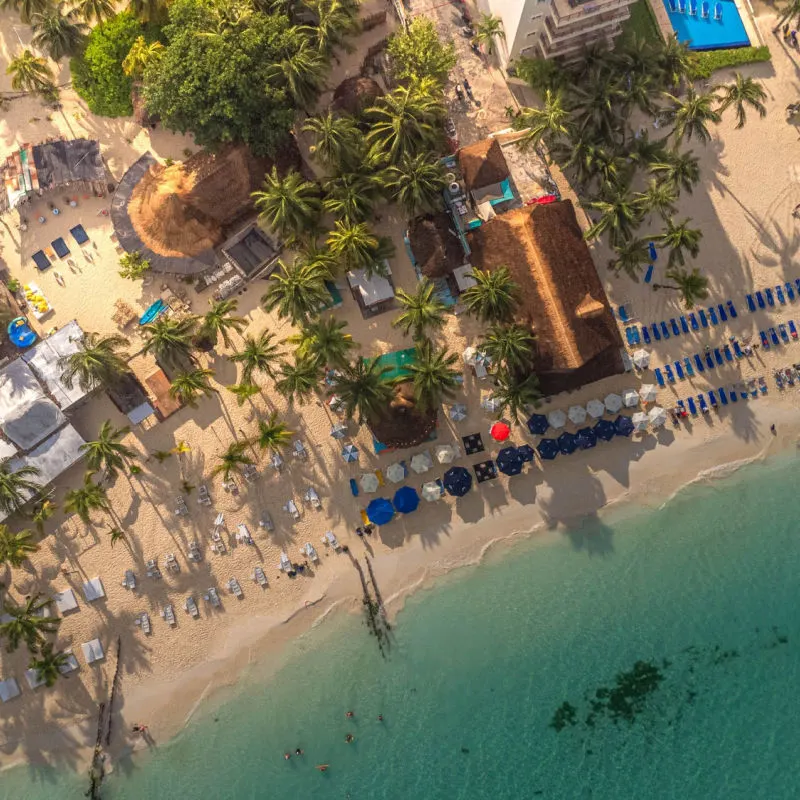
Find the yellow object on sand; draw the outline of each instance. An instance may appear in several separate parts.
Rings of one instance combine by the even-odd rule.
[[[360,513],[362,520],[365,525],[369,523],[369,519],[365,509],[360,509]]]

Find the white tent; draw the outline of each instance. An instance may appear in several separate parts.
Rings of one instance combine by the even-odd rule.
[[[618,413],[622,407],[623,403],[621,396],[615,393],[610,393],[605,397],[604,402],[605,408],[611,413]]]
[[[642,386],[639,391],[640,396],[642,401],[646,403],[655,402],[658,392],[657,386],[650,384]]]
[[[555,429],[559,429],[564,427],[566,423],[567,417],[563,410],[557,409],[548,414],[547,418],[550,426]]]
[[[606,410],[604,403],[596,399],[591,399],[587,404],[586,409],[589,415],[594,419],[598,419],[604,415]]]
[[[643,431],[647,429],[649,423],[649,419],[647,414],[643,412],[636,412],[632,417],[632,422],[636,431]]]
[[[448,444],[449,445],[441,445],[436,447],[436,455],[437,461],[441,464],[449,464],[456,458],[458,454],[454,447]]]
[[[360,476],[359,482],[361,489],[366,493],[376,493],[379,487],[379,482],[376,473],[365,473]]]
[[[630,408],[638,406],[640,400],[639,395],[637,391],[632,389],[624,390],[622,397],[624,406]]]
[[[442,490],[439,484],[433,481],[427,482],[422,486],[422,497],[429,502],[434,502],[442,498]]]
[[[567,416],[572,423],[579,425],[585,422],[587,417],[587,411],[583,406],[573,405],[568,409]]]
[[[413,471],[419,474],[425,473],[434,465],[429,453],[425,452],[415,454],[412,458],[410,466]]]
[[[655,406],[649,411],[648,417],[650,424],[654,427],[660,427],[664,425],[667,419],[667,413],[662,407]]]
[[[641,369],[646,369],[649,365],[650,357],[650,353],[642,348],[634,352],[632,360],[635,365]]]
[[[399,483],[403,481],[406,475],[405,468],[398,461],[389,465],[386,470],[386,478],[393,483]]]

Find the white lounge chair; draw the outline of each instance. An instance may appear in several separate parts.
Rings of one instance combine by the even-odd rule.
[[[206,485],[200,485],[198,488],[198,503],[205,505],[210,505],[212,501],[210,496],[209,491]]]
[[[305,446],[301,440],[295,440],[293,444],[293,456],[306,460],[308,456]]]
[[[255,465],[249,464],[244,467],[243,471],[243,475],[244,479],[248,482],[253,482],[258,475],[258,471]]]
[[[160,569],[158,567],[156,559],[151,559],[146,562],[146,573],[148,577],[156,579],[160,579],[162,577]]]
[[[161,611],[161,615],[170,626],[175,626],[177,622],[172,604],[166,604]]]
[[[283,507],[284,511],[285,511],[295,520],[299,520],[301,515],[296,505],[291,498]]]
[[[96,577],[88,581],[83,584],[83,589],[86,600],[90,602],[103,598],[105,595],[104,587],[100,578]]]
[[[135,575],[133,571],[129,569],[125,571],[125,576],[122,582],[122,586],[130,590],[135,590],[136,586],[136,580]]]
[[[231,577],[228,582],[228,587],[231,593],[236,597],[240,599],[243,597],[243,592],[240,585],[238,581],[235,577]]]
[[[271,465],[276,471],[281,472],[285,462],[279,453],[274,453],[271,458]]]
[[[280,569],[287,573],[293,571],[293,566],[291,561],[286,553],[282,552],[280,556]]]
[[[191,561],[196,562],[200,562],[202,559],[202,553],[199,545],[196,540],[189,544],[188,550],[188,554],[187,558]]]
[[[165,566],[167,570],[172,572],[179,573],[180,571],[180,567],[174,553],[170,553],[165,556]]]
[[[270,532],[274,531],[274,524],[271,516],[268,511],[262,511],[259,522],[259,526],[265,529]]]
[[[204,599],[212,605],[212,607],[218,608],[222,605],[216,588],[210,587],[204,595]]]
[[[324,536],[325,541],[336,551],[338,552],[341,548],[337,538],[332,531],[327,531]]]
[[[302,549],[306,556],[314,563],[319,563],[319,557],[316,550],[310,542],[306,543]]]
[[[184,498],[181,494],[176,500],[176,505],[175,512],[176,516],[185,516],[189,514],[189,511]]]
[[[245,523],[239,523],[237,527],[237,533],[236,537],[239,542],[243,544],[252,545],[256,545]]]
[[[220,554],[224,554],[227,550],[226,546],[218,529],[216,527],[211,535],[212,542],[211,545],[212,552]]]
[[[151,623],[149,615],[147,612],[142,612],[139,617],[139,624],[143,633],[147,634],[151,634]]]
[[[72,589],[68,589],[54,594],[53,597],[57,610],[62,616],[65,614],[78,609],[78,604],[74,593]]]
[[[199,610],[193,596],[189,595],[186,599],[184,605],[185,610],[193,617],[196,618],[199,616]]]
[[[234,480],[230,479],[226,481],[224,481],[222,485],[225,491],[237,496],[239,492],[238,486]]]
[[[253,580],[257,583],[262,587],[267,587],[267,579],[263,569],[260,565],[255,567],[253,575]]]
[[[318,510],[322,508],[322,504],[320,500],[319,495],[313,487],[309,487],[305,494],[305,500],[311,504],[313,508]]]
[[[218,529],[222,528],[224,525],[224,516],[223,512],[219,512],[215,518],[214,523],[214,527]]]

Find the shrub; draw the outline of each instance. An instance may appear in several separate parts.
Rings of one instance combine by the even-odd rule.
[[[126,253],[121,257],[119,263],[121,268],[119,274],[121,277],[133,280],[143,278],[150,268],[150,261],[137,251]]]
[[[765,62],[771,60],[771,54],[767,46],[716,50],[692,53],[691,58],[692,63],[690,76],[691,80],[700,79],[707,79],[717,70],[749,63]]]
[[[389,39],[388,52],[394,62],[395,73],[398,80],[404,82],[427,77],[432,78],[442,85],[446,83],[449,73],[457,63],[454,43],[441,41],[432,20],[417,16],[410,24],[407,31],[397,33]]]

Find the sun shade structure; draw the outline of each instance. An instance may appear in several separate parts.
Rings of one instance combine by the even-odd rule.
[[[91,602],[105,597],[105,591],[101,580],[98,576],[82,584],[84,595],[87,601]]]
[[[614,426],[616,435],[623,436],[630,436],[633,432],[635,427],[630,417],[619,415],[614,422]]]
[[[541,414],[534,414],[528,419],[526,424],[530,433],[534,435],[542,435],[549,429],[549,423],[547,417]]]
[[[442,499],[443,487],[435,481],[430,481],[422,485],[422,498],[429,502],[434,502]]]
[[[430,456],[427,452],[422,452],[414,455],[411,460],[411,469],[418,474],[423,474],[433,467],[433,462]]]
[[[564,432],[557,439],[558,450],[561,454],[568,455],[573,454],[578,447],[575,434],[568,432]]]
[[[378,525],[384,525],[391,521],[394,515],[394,508],[391,502],[385,498],[376,498],[369,503],[366,510],[367,516],[372,523]]]
[[[72,589],[67,589],[53,595],[54,602],[59,613],[62,615],[78,609],[78,604]]]
[[[406,478],[406,471],[402,464],[396,462],[389,465],[386,469],[385,474],[387,479],[393,483],[400,483]]]
[[[451,420],[458,422],[465,420],[467,416],[467,409],[466,405],[462,404],[456,404],[451,406],[449,410],[449,415]]]
[[[83,643],[81,646],[86,662],[90,664],[103,659],[104,657],[104,651],[100,640],[96,638],[87,643]]]
[[[394,509],[403,514],[411,513],[417,509],[420,501],[419,495],[417,494],[416,490],[408,486],[403,486],[395,494],[393,500]]]
[[[336,423],[331,429],[330,435],[335,439],[342,439],[346,437],[348,430],[347,424],[343,423]]]
[[[662,407],[655,406],[648,412],[648,419],[651,426],[655,428],[663,426],[666,422],[667,418],[667,412]]]
[[[365,473],[360,476],[359,482],[361,489],[366,493],[373,493],[377,491],[379,487],[379,482],[376,473]]]
[[[490,429],[490,436],[496,441],[501,442],[505,441],[509,438],[511,431],[509,425],[503,422],[495,422]]]
[[[482,483],[489,480],[495,479],[497,476],[497,470],[494,461],[490,460],[483,461],[472,466],[478,483]]]
[[[587,411],[583,406],[573,405],[568,409],[567,416],[571,422],[577,425],[581,424],[586,421]]]
[[[472,455],[476,453],[481,452],[485,449],[480,433],[475,433],[462,437],[462,441],[464,445],[466,455]]]
[[[650,353],[643,349],[638,349],[633,353],[632,360],[635,366],[641,369],[645,369],[649,366],[650,358]]]
[[[632,389],[624,390],[622,397],[624,406],[627,408],[633,408],[639,405],[640,399],[639,395],[637,391]]]
[[[642,402],[648,403],[655,402],[658,394],[658,390],[656,386],[651,384],[641,386],[639,393]]]
[[[547,417],[550,427],[556,430],[565,427],[567,420],[567,416],[561,409],[557,409],[550,412]]]
[[[417,265],[424,276],[433,279],[444,277],[463,265],[466,257],[457,230],[449,214],[443,211],[432,214],[428,214],[416,217],[410,222],[407,234],[408,242]]]
[[[647,414],[643,412],[638,412],[633,415],[632,420],[631,419],[635,431],[639,431],[639,432],[647,430],[649,423],[649,419]]]
[[[481,400],[480,404],[483,409],[490,413],[495,413],[500,409],[501,405],[499,401],[493,395],[489,395]]]
[[[345,462],[354,462],[358,461],[359,455],[358,449],[355,445],[349,444],[343,448],[342,452],[342,456]]]
[[[5,703],[19,696],[21,692],[18,684],[15,678],[10,678],[0,681],[0,701]]]
[[[560,451],[559,445],[555,439],[545,438],[547,439],[542,439],[536,449],[542,459],[547,460],[552,460],[556,458]]]
[[[517,449],[519,455],[523,462],[533,462],[534,460],[535,454],[534,450],[531,446],[526,444],[527,445],[522,445]]]
[[[456,497],[461,497],[467,494],[471,487],[472,483],[472,477],[469,471],[465,467],[456,466],[447,470],[443,477],[443,485],[448,493]]]
[[[579,447],[584,450],[594,448],[597,443],[597,438],[594,432],[591,428],[586,427],[579,430],[576,435],[576,440]]]
[[[599,421],[594,425],[593,430],[598,439],[605,441],[609,441],[615,437],[615,425],[609,420],[604,419]]]
[[[449,444],[437,446],[435,452],[437,461],[441,464],[448,464],[454,461],[458,454],[454,447]]]
[[[606,410],[604,403],[596,399],[592,399],[587,404],[586,409],[589,416],[595,419],[598,419],[604,415]]]
[[[615,393],[609,393],[604,399],[605,408],[611,413],[616,413],[623,407],[623,402],[621,396]]]
[[[507,447],[500,450],[495,460],[498,470],[503,473],[510,476],[517,475],[522,472],[523,464],[523,460],[516,447]]]

